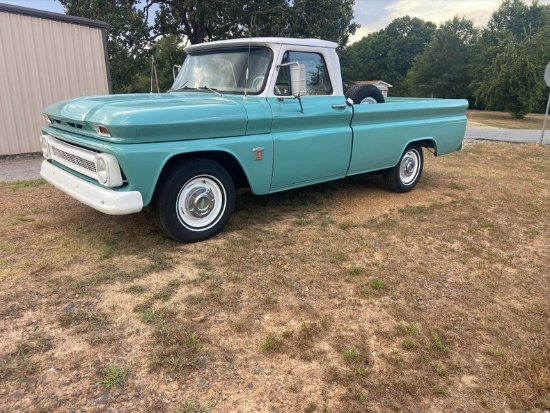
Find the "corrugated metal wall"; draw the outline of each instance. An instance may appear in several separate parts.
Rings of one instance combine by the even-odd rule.
[[[3,11],[0,8],[0,155],[40,152],[39,137],[44,121],[42,114],[43,108],[58,101],[75,97],[96,94],[108,94],[110,88],[103,29],[89,26]]]

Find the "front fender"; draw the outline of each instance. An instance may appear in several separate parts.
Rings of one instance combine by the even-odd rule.
[[[192,140],[177,142],[173,142],[127,145],[113,145],[108,150],[115,155],[128,182],[127,190],[134,191],[139,191],[142,195],[144,206],[150,203],[163,170],[170,161],[177,156],[198,154],[206,152],[221,152],[232,156],[241,167],[250,185],[252,192],[256,194],[265,194],[269,192],[272,174],[273,156],[273,142],[270,134],[202,140]],[[261,148],[263,155],[262,160],[256,160],[256,148]]]

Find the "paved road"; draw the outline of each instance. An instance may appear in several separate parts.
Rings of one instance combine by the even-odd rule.
[[[33,154],[13,157],[0,158],[0,181],[11,181],[37,179],[40,177],[39,172],[42,159],[41,154]],[[467,127],[465,138],[470,139],[481,139],[525,143],[533,142],[538,143],[540,139],[541,131],[533,130],[517,130],[479,127]],[[550,130],[545,131],[544,144],[550,144]]]

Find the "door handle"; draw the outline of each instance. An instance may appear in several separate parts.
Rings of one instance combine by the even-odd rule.
[[[333,104],[332,107],[334,109],[345,109],[348,105],[344,103],[345,104]]]

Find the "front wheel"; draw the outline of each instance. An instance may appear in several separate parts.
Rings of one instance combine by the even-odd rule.
[[[423,152],[421,147],[417,145],[411,145],[406,149],[397,165],[389,169],[384,172],[384,181],[387,187],[395,192],[402,193],[408,192],[413,189],[419,180],[423,169]]]
[[[158,219],[159,226],[168,237],[180,242],[195,242],[205,240],[214,236],[220,232],[228,222],[233,211],[235,202],[235,188],[232,178],[224,168],[216,162],[205,159],[196,159],[179,164],[167,172],[160,184],[153,206]]]

